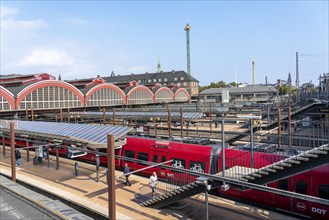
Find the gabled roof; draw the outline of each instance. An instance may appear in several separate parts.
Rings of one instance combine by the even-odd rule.
[[[101,77],[104,79],[108,82],[114,83],[123,82],[129,82],[133,80],[137,80],[135,81],[142,80],[146,80],[146,81],[150,79],[153,81],[153,79],[157,79],[157,83],[159,78],[163,79],[167,77],[167,81],[171,82],[176,80],[173,79],[176,77],[178,78],[178,82],[180,81],[180,77],[184,77],[184,81],[189,81],[200,82],[197,80],[192,76],[188,74],[184,71],[172,71],[170,72],[150,73],[139,74],[121,75],[123,76],[117,75],[118,76]]]
[[[30,85],[35,83],[36,82],[31,82],[31,83],[20,85],[21,86],[6,87],[7,90],[11,92],[14,96],[16,98],[17,98],[17,94],[22,91],[22,90]]]

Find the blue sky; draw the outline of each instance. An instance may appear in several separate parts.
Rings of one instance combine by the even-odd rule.
[[[256,83],[264,83],[266,75],[269,82],[275,83],[277,79],[287,79],[289,71],[292,75],[292,80],[295,81],[296,63],[296,51],[300,52],[299,63],[300,83],[312,81],[318,85],[318,75],[329,71],[328,56],[329,46],[328,15],[329,5],[328,1],[5,1],[1,0],[1,74],[21,73],[25,74],[46,72],[56,77],[60,74],[64,80],[72,79],[91,78],[98,76],[109,76],[112,71],[121,75],[133,73],[155,72],[159,56],[163,71],[186,70],[186,35],[184,28],[188,19],[191,29],[190,33],[191,51],[191,73],[203,85],[222,80],[228,82],[252,82],[252,60],[255,60]]]

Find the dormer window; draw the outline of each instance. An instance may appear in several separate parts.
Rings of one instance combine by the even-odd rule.
[[[150,79],[148,79],[148,82],[152,82],[152,80]]]
[[[163,79],[159,78],[159,82],[162,82],[162,80]]]
[[[184,79],[184,77],[179,78],[183,81]]]
[[[167,82],[167,78],[164,78],[164,81]]]
[[[153,82],[157,82],[157,79],[153,79]]]
[[[174,81],[177,81],[177,77],[176,78],[175,76]]]

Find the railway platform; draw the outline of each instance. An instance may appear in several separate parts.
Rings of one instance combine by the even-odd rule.
[[[99,181],[97,183],[96,169],[95,165],[82,162],[79,161],[78,177],[75,174],[75,170],[74,166],[76,161],[64,158],[60,158],[60,168],[56,171],[56,162],[55,157],[50,157],[49,167],[46,161],[38,165],[34,165],[32,160],[27,162],[24,150],[22,153],[22,166],[16,169],[16,178],[18,183],[25,185],[30,185],[30,188],[54,198],[59,198],[66,201],[73,208],[88,210],[89,216],[96,219],[107,218],[108,212],[106,172],[106,168],[102,167],[100,169]],[[205,198],[203,193],[183,200],[168,207],[159,210],[140,206],[136,198],[136,195],[141,187],[148,185],[148,178],[143,177],[136,175],[130,175],[131,186],[126,186],[123,178],[116,179],[116,212],[117,219],[205,219]],[[297,219],[276,212],[250,206],[237,202],[210,195],[209,196],[209,219],[238,219],[242,220],[251,219]],[[6,157],[2,153],[2,147],[0,147],[0,174],[6,176],[11,176],[10,157],[10,150],[8,146],[6,149]],[[116,171],[115,175],[118,176],[123,172]]]

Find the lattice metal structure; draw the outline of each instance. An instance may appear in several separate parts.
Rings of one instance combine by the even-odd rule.
[[[191,71],[190,58],[190,28],[191,28],[189,24],[187,22],[187,25],[186,25],[184,30],[186,31],[186,38],[187,54],[187,73],[191,75]]]

